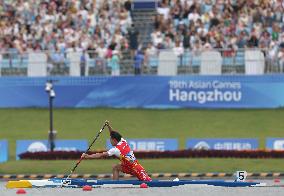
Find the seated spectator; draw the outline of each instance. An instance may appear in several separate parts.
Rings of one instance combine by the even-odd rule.
[[[206,42],[203,46],[203,51],[213,50],[211,49],[213,48],[209,42]]]
[[[95,49],[98,54],[98,57],[103,58],[105,58],[107,50],[107,48],[105,46],[104,42],[101,41],[96,48],[97,49]]]
[[[236,52],[231,44],[229,45],[228,46],[223,52],[223,55],[221,56],[226,57],[234,57],[236,54]]]
[[[153,43],[157,48],[161,49],[163,46],[163,40],[164,42],[163,38],[164,39],[161,32],[159,30],[153,37]]]
[[[182,45],[178,39],[175,43],[175,45],[173,49],[174,54],[178,57],[182,57],[183,53],[184,55],[184,50],[182,46]]]
[[[259,43],[259,41],[256,35],[252,34],[249,40],[248,39],[248,43],[247,46],[251,48],[255,48],[258,47]]]
[[[52,52],[50,58],[51,56],[51,61],[53,65],[59,68],[63,68],[61,67],[65,66],[65,58],[64,53],[61,52],[59,48],[56,48],[56,51]]]
[[[163,16],[163,20],[167,20],[169,16],[170,9],[166,3],[167,2],[163,1],[159,4],[161,4],[161,6],[157,8],[158,15],[159,14]]]
[[[172,49],[174,45],[174,44],[171,38],[169,37],[171,36],[167,36],[166,35],[165,40],[163,43],[163,49]]]
[[[144,62],[146,66],[150,66],[152,60],[156,60],[158,57],[158,51],[156,47],[151,43],[148,43],[148,45],[146,49],[145,48],[144,57]]]
[[[200,16],[196,8],[192,11],[194,12],[189,13],[188,18],[189,22],[193,21],[194,23],[197,22],[198,19],[200,19]]]
[[[200,56],[202,51],[202,46],[199,40],[196,40],[193,46],[192,52],[194,56]]]

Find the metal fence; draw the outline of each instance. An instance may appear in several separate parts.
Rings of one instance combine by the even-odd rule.
[[[14,50],[0,54],[0,76],[51,76],[55,75],[62,76],[80,76],[103,75],[132,75],[136,74],[151,75],[189,75],[193,74],[200,75],[246,75],[256,74],[254,75],[283,73],[283,59],[278,57],[280,51],[273,49],[240,49],[236,51],[229,49],[226,50],[188,50],[184,51],[180,54],[175,54],[174,50],[160,50],[153,54],[145,54],[139,57],[132,58],[124,53],[118,54],[115,53],[103,58],[98,56],[97,52],[91,51],[77,52],[45,51],[35,51],[24,53],[20,53]]]

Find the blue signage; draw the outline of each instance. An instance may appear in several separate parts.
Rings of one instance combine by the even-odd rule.
[[[251,150],[258,149],[259,144],[257,139],[243,138],[245,139],[232,139],[228,138],[214,139],[206,139],[208,138],[202,139],[203,138],[199,139],[188,139],[186,143],[186,148],[189,149],[198,149],[211,150],[209,149],[218,150]]]
[[[8,161],[8,141],[6,140],[0,140],[0,163],[2,163]]]
[[[270,150],[284,150],[284,138],[267,138],[266,141],[266,148]]]
[[[176,139],[128,139],[127,142],[130,146],[130,148],[134,151],[157,151],[174,150],[178,150],[178,140]],[[106,147],[108,149],[112,148],[113,147],[110,142],[111,141],[107,140]]]
[[[25,152],[40,152],[40,151],[44,152],[49,150],[48,145],[48,141],[46,140],[18,140],[16,143],[16,159],[19,160],[19,155]],[[87,140],[56,140],[55,143],[55,151],[84,151],[88,148],[88,144]]]
[[[236,108],[276,108],[284,106],[284,77],[281,75],[264,75],[260,76],[158,76],[131,76],[109,77],[52,77],[58,81],[54,86],[57,96],[54,102],[55,107],[77,107],[81,108],[98,107],[137,108]],[[4,92],[0,98],[0,107],[48,107],[48,103],[44,89],[46,80],[51,78],[43,77],[36,78],[32,77],[0,77],[0,91]]]

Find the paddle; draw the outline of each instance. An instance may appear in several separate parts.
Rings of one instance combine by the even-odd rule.
[[[64,179],[66,180],[64,180],[62,185],[65,184],[66,184],[66,182],[70,177],[76,169],[83,159],[83,157],[81,157],[71,171],[71,173],[67,176],[68,177]],[[95,142],[101,133],[104,129],[107,124],[108,123],[104,123],[104,124],[100,130],[95,138],[89,146],[88,149],[83,153],[87,153],[90,149],[91,147]]]

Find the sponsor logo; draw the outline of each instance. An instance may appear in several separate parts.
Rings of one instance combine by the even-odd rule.
[[[266,141],[266,148],[272,150],[284,150],[284,138],[267,138]]]
[[[165,151],[165,142],[163,141],[130,141],[129,144],[131,148],[131,149],[135,150],[146,151],[155,151],[153,150],[160,151]]]
[[[225,139],[219,138],[221,139],[191,139],[187,140],[186,147],[188,149],[195,149],[202,150],[200,149],[207,150],[211,149],[218,150],[248,150],[257,149],[258,147],[258,140],[256,139]]]
[[[48,142],[47,140],[18,140],[17,143],[16,152],[17,158],[16,156],[17,161],[19,159],[19,155],[26,152],[44,152],[49,151]],[[54,150],[57,151],[83,151],[87,149],[88,145],[88,144],[87,140],[56,140],[55,142],[55,146]]]
[[[128,139],[127,141],[133,151],[160,151],[173,150],[177,150],[178,148],[178,143],[177,139]],[[106,148],[109,149],[113,147],[110,143],[108,139],[107,141]]]
[[[48,150],[46,145],[44,143],[40,142],[33,142],[33,143],[29,145],[27,151],[30,152],[40,152],[40,151],[44,152]]]
[[[284,140],[277,140],[275,141],[274,141],[273,145],[273,149],[276,150],[284,150]]]
[[[48,151],[48,147],[42,142],[35,142],[31,144],[28,147],[27,151],[30,152],[44,152]],[[56,147],[55,146],[54,151],[74,151],[78,150],[77,148],[73,147]]]
[[[204,141],[202,141],[198,143],[194,146],[194,149],[201,150],[209,150],[210,149],[210,145]]]

